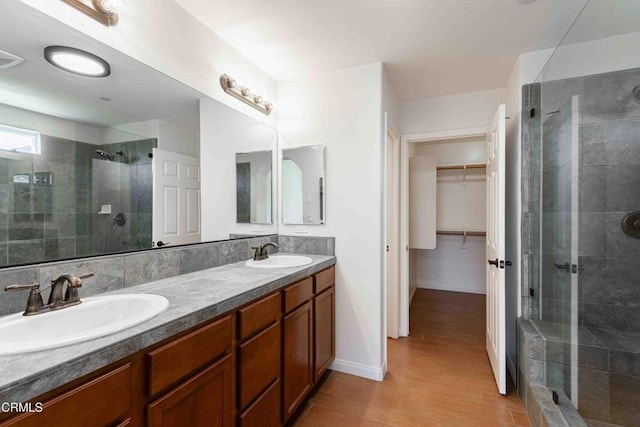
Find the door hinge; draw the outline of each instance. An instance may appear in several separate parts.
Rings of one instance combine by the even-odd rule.
[[[531,118],[535,117],[535,108],[531,108],[529,114],[530,112],[530,118]]]
[[[529,295],[530,297],[534,297],[535,295],[535,293],[534,288],[529,288]]]

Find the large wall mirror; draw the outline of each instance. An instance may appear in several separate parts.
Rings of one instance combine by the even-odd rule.
[[[323,224],[325,220],[325,145],[314,145],[282,150],[281,176],[282,182],[282,216],[283,224]]]
[[[266,128],[263,134],[269,134],[269,144],[274,144],[272,129],[117,51],[20,2],[5,2],[0,19],[0,266],[12,265],[152,248],[159,236],[154,236],[158,210],[157,180],[153,169],[158,169],[156,151],[187,161],[189,179],[200,184],[200,111],[202,102],[217,108],[227,119],[215,129],[208,129],[208,138],[223,138],[235,132],[245,132],[247,127]],[[43,54],[45,47],[54,45],[68,46],[98,55],[110,65],[110,75],[103,78],[77,75],[55,67],[46,61]],[[214,240],[201,232],[200,200],[197,194],[191,199],[196,210],[188,214],[188,239],[168,239],[170,244]],[[225,186],[235,192],[235,179],[231,178],[205,187],[209,193]],[[227,239],[234,231],[230,225],[222,224],[215,239]],[[234,140],[225,140],[234,152],[251,151],[247,144],[234,148]],[[162,203],[166,207],[179,204],[168,194]],[[160,168],[171,173],[171,158]],[[232,157],[224,162],[235,172],[235,165]]]

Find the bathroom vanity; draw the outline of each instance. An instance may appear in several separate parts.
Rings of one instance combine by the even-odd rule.
[[[62,348],[21,355],[0,357],[0,362],[5,368],[0,375],[0,401],[32,402],[32,412],[17,414],[0,413],[0,426],[233,426],[279,426],[289,421],[327,370],[335,355],[335,257],[313,255],[313,263],[307,266],[266,271],[252,268],[241,262],[123,289],[118,292],[156,293],[170,300],[169,309],[157,317],[121,333]],[[42,412],[37,412],[36,402],[44,404]]]

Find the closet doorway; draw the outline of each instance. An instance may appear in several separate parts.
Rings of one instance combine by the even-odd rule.
[[[504,258],[505,107],[501,104],[489,128],[481,128],[403,136],[401,146],[401,244],[405,249],[401,254],[401,287],[400,336],[408,336],[410,332],[409,313],[412,297],[420,287],[432,291],[486,295],[486,322],[484,328],[486,339],[486,348],[500,394],[506,393],[506,371],[504,269],[509,263]]]
[[[485,293],[485,256],[484,237],[486,217],[486,179],[485,170],[487,147],[486,139],[487,127],[455,131],[427,133],[402,137],[401,192],[401,242],[405,247],[401,259],[401,291],[400,336],[409,336],[409,311],[410,303],[418,287],[476,293]]]

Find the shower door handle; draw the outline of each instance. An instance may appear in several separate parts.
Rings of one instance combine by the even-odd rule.
[[[497,258],[494,260],[488,260],[488,264],[493,265],[497,267],[499,266],[499,260]]]

